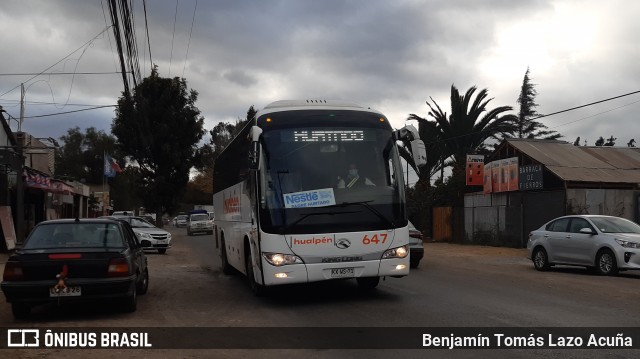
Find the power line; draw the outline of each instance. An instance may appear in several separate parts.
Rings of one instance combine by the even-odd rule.
[[[109,29],[109,27],[106,27],[105,29],[78,48],[70,53],[66,56],[61,59],[57,62],[45,69],[39,73],[33,76],[27,80],[22,82],[22,83],[26,83],[32,80],[36,77],[44,73],[60,63],[65,60],[76,52],[85,47],[89,44],[93,42],[97,38]],[[13,91],[21,86],[21,84],[20,84],[18,85],[17,85],[13,88],[1,94],[0,93],[0,98],[8,93]]]
[[[146,0],[143,0],[143,6],[144,12],[145,24],[146,32],[147,42],[149,53],[150,67],[153,67],[153,63],[152,59],[150,43],[149,31],[147,19]]]
[[[582,108],[605,102],[624,97],[640,93],[640,90],[635,91],[621,95],[597,101],[563,110],[539,116],[531,119],[533,120],[558,114],[563,113]],[[463,135],[451,137],[446,139],[435,141],[429,142],[425,142],[425,145],[434,144],[455,140],[476,134],[477,132],[472,132]],[[609,112],[619,108],[625,107],[635,103],[640,102],[639,100],[632,103],[625,105],[609,110],[590,116],[579,119],[574,121],[550,128],[551,129],[569,124],[593,117],[603,113]]]
[[[192,38],[192,33],[194,24],[198,0],[196,0],[195,4],[194,9],[191,27],[186,53],[185,57],[185,61],[184,63],[182,76],[184,79],[184,74],[186,66],[187,59],[189,51],[191,36]]]
[[[541,115],[537,117],[532,118],[531,120],[535,120],[541,118],[550,116],[566,112],[585,107],[597,104],[624,97],[635,94],[640,93],[640,90],[617,96],[602,100],[575,107],[555,112],[549,114]]]
[[[46,72],[43,72],[39,73],[0,73],[0,76],[29,76],[33,75],[37,76],[42,75],[48,75],[46,76],[53,75],[95,75],[120,74],[120,72],[52,72],[44,73]]]
[[[638,100],[633,102],[623,105],[604,111],[585,117],[565,123],[549,128],[552,129],[557,128],[563,126],[577,122],[594,117],[598,116],[602,114],[614,111],[618,109],[632,105],[636,103],[640,102],[640,100]]]
[[[170,57],[169,76],[170,78],[171,74],[171,69],[172,57],[175,34],[175,30],[177,17],[178,4],[179,0],[176,0],[176,5],[174,17],[174,22],[172,39]]]
[[[117,107],[117,105],[104,105],[102,106],[98,106],[90,108],[76,110],[57,113],[41,115],[32,116],[24,117],[24,119],[29,119],[36,118],[47,117],[65,114],[80,112],[85,111],[92,110],[109,107]]]
[[[57,105],[57,103],[55,102],[30,101],[29,101],[24,101],[25,104],[36,105]],[[101,106],[103,105],[93,104],[82,104],[68,103],[64,105],[67,106],[81,106],[92,107]],[[8,99],[6,100],[0,100],[0,101],[5,102],[12,102],[16,104],[20,104],[20,100],[12,100]],[[11,105],[11,106],[15,106],[16,105]]]
[[[112,59],[114,64],[114,68],[117,72],[117,66],[114,53],[112,44],[109,33],[107,33],[109,41],[109,43],[112,55]],[[106,28],[107,27],[109,27],[108,23],[107,22],[106,16],[104,8],[104,4],[103,0],[101,0],[101,6],[103,14],[103,16]]]

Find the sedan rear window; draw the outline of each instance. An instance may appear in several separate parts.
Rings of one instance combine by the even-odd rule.
[[[569,224],[569,218],[561,218],[549,224],[546,229],[549,231],[556,232],[567,232],[568,222]]]
[[[86,248],[109,247],[119,248],[124,247],[123,237],[118,225],[111,223],[53,223],[36,226],[27,239],[23,247],[25,249],[66,248]]]

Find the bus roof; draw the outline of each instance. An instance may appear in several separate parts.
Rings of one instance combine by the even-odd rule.
[[[363,107],[357,104],[343,101],[333,100],[281,100],[270,103],[256,115],[256,118],[266,113],[275,112],[280,111],[284,109],[289,110],[298,110],[321,109],[337,109],[344,110],[367,111],[379,114],[382,114],[378,111]]]

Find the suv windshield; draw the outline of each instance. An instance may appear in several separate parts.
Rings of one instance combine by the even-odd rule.
[[[36,226],[25,242],[23,249],[67,248],[115,247],[119,248],[124,246],[122,234],[117,224],[111,223],[53,223]]]
[[[206,214],[194,214],[192,215],[191,216],[191,221],[207,221],[209,218],[210,217]]]

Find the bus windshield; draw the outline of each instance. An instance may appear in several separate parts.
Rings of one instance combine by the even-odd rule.
[[[370,125],[345,121],[308,127],[286,127],[266,129],[263,134],[262,169],[260,173],[260,217],[263,230],[269,233],[319,233],[359,231],[398,228],[407,224],[405,211],[402,169],[390,126],[381,126],[377,117]],[[305,201],[315,195],[322,200],[313,202]]]

